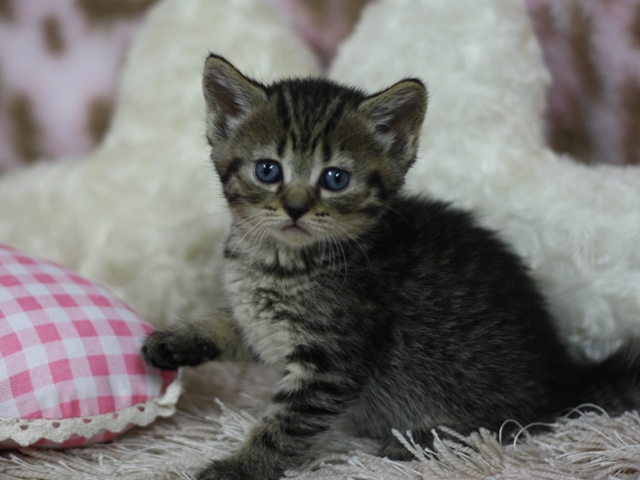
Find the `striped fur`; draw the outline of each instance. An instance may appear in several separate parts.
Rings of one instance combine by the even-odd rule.
[[[520,260],[492,233],[476,225],[473,217],[439,202],[402,195],[401,190],[406,172],[414,161],[427,100],[425,87],[417,80],[405,80],[373,96],[326,80],[296,79],[263,85],[247,78],[222,58],[211,54],[205,66],[204,87],[208,107],[207,136],[212,146],[212,158],[234,219],[225,245],[223,281],[226,301],[212,318],[180,323],[147,339],[142,351],[148,362],[164,369],[196,364],[224,355],[245,353],[286,372],[268,412],[234,456],[213,462],[199,474],[199,480],[274,479],[299,461],[321,433],[340,421],[359,434],[382,439],[381,454],[406,459],[407,453],[391,434],[391,429],[410,430],[423,446],[431,441],[430,429],[443,424],[464,433],[483,427],[498,429],[508,418],[524,423],[547,419],[563,408],[606,397],[584,386],[595,371],[572,362],[554,331],[544,301]],[[350,184],[334,191],[322,180],[329,168],[350,174]],[[261,181],[256,169],[265,160],[278,163],[282,176],[275,182]],[[621,405],[617,409],[640,403],[637,375]],[[618,375],[619,384],[639,370],[637,360]],[[603,379],[617,366],[602,364],[596,374]]]

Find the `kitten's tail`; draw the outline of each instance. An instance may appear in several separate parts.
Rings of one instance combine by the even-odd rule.
[[[617,415],[629,410],[640,409],[640,345],[628,345],[601,362],[587,366],[583,372],[582,391],[581,398],[583,402],[598,405],[612,415]]]

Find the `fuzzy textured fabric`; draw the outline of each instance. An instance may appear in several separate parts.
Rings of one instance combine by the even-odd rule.
[[[628,413],[616,418],[590,413],[571,419],[563,418],[550,425],[549,431],[531,436],[524,430],[515,444],[501,445],[495,435],[480,430],[465,440],[466,445],[452,440],[436,440],[434,447],[440,457],[436,461],[407,440],[407,445],[416,455],[416,461],[397,462],[375,456],[378,444],[372,440],[351,437],[339,431],[332,431],[318,444],[298,470],[286,472],[286,477],[301,480],[401,480],[412,479],[445,480],[520,480],[543,479],[636,480],[640,474],[640,416],[636,413]],[[214,363],[186,371],[185,380],[186,393],[178,404],[178,411],[174,417],[160,420],[146,428],[133,430],[112,443],[62,451],[24,450],[0,454],[0,480],[60,480],[189,480],[203,465],[205,459],[220,458],[235,450],[241,443],[263,410],[274,379],[272,373],[258,366]],[[219,401],[212,400],[212,395],[218,396]]]
[[[484,224],[497,230],[523,256],[544,288],[561,332],[577,353],[600,358],[640,331],[640,174],[637,168],[585,167],[551,153],[545,145],[542,120],[548,76],[523,3],[515,0],[441,2],[437,0],[382,0],[367,7],[352,36],[342,45],[329,75],[373,91],[406,76],[420,76],[432,92],[419,159],[409,176],[409,188],[453,201],[480,214]],[[228,220],[204,141],[204,102],[200,90],[200,73],[207,50],[219,52],[252,76],[262,79],[319,72],[316,60],[281,18],[259,0],[214,3],[206,0],[165,0],[152,12],[129,60],[112,128],[100,149],[80,162],[41,165],[0,178],[0,240],[56,261],[108,286],[158,327],[182,315],[201,311],[212,294],[215,260]],[[186,373],[186,391],[176,416],[123,436],[111,444],[62,452],[25,451],[0,455],[0,471],[8,478],[187,478],[207,457],[216,458],[236,447],[258,415],[273,379],[259,367],[214,363]],[[422,457],[412,463],[398,463],[374,457],[375,443],[334,432],[315,450],[296,478],[615,478],[637,478],[640,473],[640,417],[633,412],[617,418],[591,414],[553,424],[550,432],[529,438],[524,432],[516,446],[501,446],[486,432],[472,435],[465,446],[451,442],[439,445],[439,460]]]

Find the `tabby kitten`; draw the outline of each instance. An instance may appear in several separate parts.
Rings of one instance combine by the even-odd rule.
[[[223,283],[228,304],[219,306],[214,318],[179,323],[150,337],[142,347],[146,361],[159,368],[172,369],[244,352],[286,373],[268,411],[235,455],[211,463],[198,475],[199,480],[275,479],[302,457],[319,435],[339,420],[348,422],[358,434],[381,439],[381,454],[400,460],[411,457],[390,431],[410,431],[423,447],[432,441],[431,429],[442,424],[465,434],[481,427],[497,430],[509,418],[524,424],[550,418],[562,409],[586,402],[600,403],[615,412],[640,405],[640,361],[624,363],[624,352],[599,365],[583,366],[571,361],[554,330],[543,299],[520,259],[491,232],[479,226],[470,215],[444,203],[402,193],[405,175],[415,159],[428,96],[421,81],[408,78],[373,96],[323,79],[292,79],[265,85],[244,76],[222,57],[211,54],[206,62],[203,82],[207,108],[207,137],[212,148],[212,158],[233,218],[224,253]]]

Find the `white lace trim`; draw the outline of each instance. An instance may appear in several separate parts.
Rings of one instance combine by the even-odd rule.
[[[0,418],[0,442],[7,440],[12,440],[23,447],[31,445],[43,438],[56,443],[61,443],[75,435],[89,439],[104,430],[116,433],[121,432],[131,425],[140,426],[146,426],[152,422],[158,417],[167,417],[175,414],[175,406],[182,391],[181,374],[167,388],[164,394],[149,401],[119,410],[115,412],[88,417],[61,419],[22,419]]]

